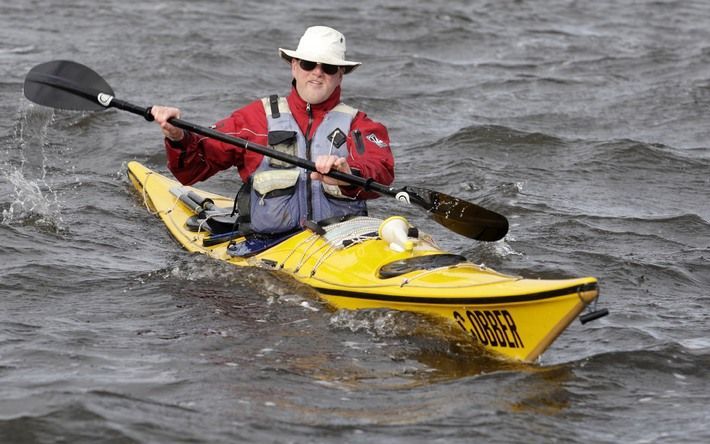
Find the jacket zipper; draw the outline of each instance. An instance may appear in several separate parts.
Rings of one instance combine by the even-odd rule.
[[[305,136],[306,142],[306,156],[308,160],[312,160],[311,157],[311,151],[312,139],[310,135],[312,125],[313,121],[313,115],[310,103],[307,103],[306,109],[308,117],[308,123]],[[306,186],[307,208],[307,220],[311,220],[313,216],[312,191],[311,186],[310,170],[306,174]]]

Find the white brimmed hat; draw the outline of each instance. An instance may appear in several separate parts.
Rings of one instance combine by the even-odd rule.
[[[344,73],[347,74],[351,72],[362,63],[345,60],[346,47],[345,36],[333,28],[322,26],[314,26],[306,29],[295,51],[282,48],[279,48],[280,56],[290,63],[293,58],[314,62],[335,65],[344,67]]]

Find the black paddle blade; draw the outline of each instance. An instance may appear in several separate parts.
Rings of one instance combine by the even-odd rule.
[[[114,92],[104,79],[88,67],[75,62],[63,60],[57,60],[44,63],[36,66],[30,70],[25,79],[24,86],[24,94],[31,101],[38,104],[55,108],[75,110],[101,110],[106,108],[100,101],[100,95],[113,96]]]
[[[507,234],[509,226],[507,219],[503,216],[479,206],[439,192],[412,186],[405,186],[402,190],[408,193],[412,203],[416,204],[430,212],[434,220],[452,231],[469,238],[481,241],[496,241],[502,239]]]

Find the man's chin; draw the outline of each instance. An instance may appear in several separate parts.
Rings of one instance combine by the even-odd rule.
[[[317,105],[325,101],[325,99],[318,97],[312,97],[306,99],[306,102],[311,104],[312,105]]]
[[[309,88],[303,95],[304,100],[305,100],[309,103],[314,104],[318,104],[328,99],[323,90],[319,88],[317,89]]]

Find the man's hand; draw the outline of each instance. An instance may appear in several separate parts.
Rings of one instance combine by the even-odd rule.
[[[352,172],[346,158],[333,155],[322,155],[317,157],[315,164],[317,172],[311,172],[311,179],[318,180],[330,185],[348,185],[348,183],[324,175],[332,170],[339,171],[348,174],[352,174]]]
[[[178,142],[184,138],[184,132],[183,130],[172,125],[167,121],[171,118],[180,118],[181,113],[178,108],[161,106],[153,106],[151,109],[151,113],[155,120],[155,122],[159,124],[165,137],[174,142]]]

